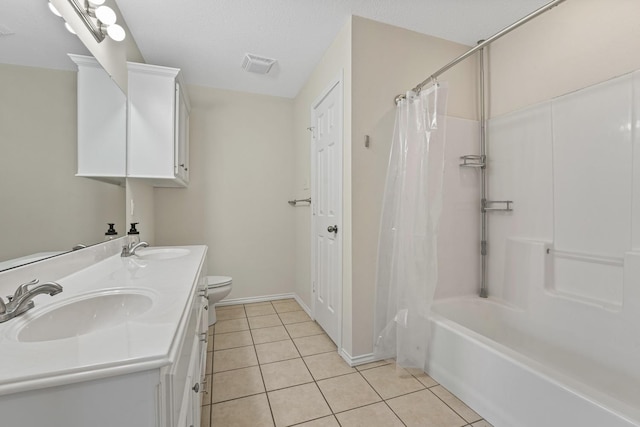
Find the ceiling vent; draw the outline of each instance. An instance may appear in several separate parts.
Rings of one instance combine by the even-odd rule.
[[[266,74],[270,71],[272,67],[278,60],[262,57],[247,53],[244,58],[242,63],[242,67],[245,71],[260,74]]]

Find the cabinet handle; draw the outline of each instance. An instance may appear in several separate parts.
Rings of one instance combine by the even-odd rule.
[[[202,381],[202,384],[203,388],[201,392],[201,393],[206,394],[208,394],[207,387],[207,381],[208,383],[206,376],[205,377]]]
[[[206,332],[200,333],[201,336],[200,341],[203,342],[207,343],[208,339],[208,337],[207,339],[208,333]]]
[[[195,384],[192,389],[195,393],[198,393],[200,389],[200,385],[199,383],[195,383]]]

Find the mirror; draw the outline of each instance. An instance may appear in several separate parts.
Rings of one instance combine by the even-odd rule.
[[[45,2],[17,0],[4,0],[0,7],[0,157],[0,270],[5,269],[72,250],[77,245],[89,245],[104,241],[108,223],[115,223],[119,236],[125,235],[125,187],[77,176],[77,112],[76,67],[66,53],[90,55],[77,37],[66,30],[62,19],[52,14]]]

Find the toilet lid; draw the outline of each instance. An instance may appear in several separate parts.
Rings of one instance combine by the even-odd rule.
[[[207,284],[209,288],[214,288],[222,286],[225,286],[232,283],[232,278],[227,276],[207,276]]]

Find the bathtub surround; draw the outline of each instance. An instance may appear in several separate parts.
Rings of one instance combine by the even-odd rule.
[[[495,199],[513,198],[517,208],[512,212],[489,217],[489,286],[492,301],[460,298],[438,302],[429,373],[498,426],[639,426],[640,416],[637,328],[640,299],[636,285],[640,279],[640,258],[638,235],[640,212],[639,152],[640,70],[628,74],[629,60],[612,61],[604,66],[577,68],[581,59],[569,57],[562,67],[554,64],[558,80],[546,76],[543,83],[538,74],[546,65],[535,49],[521,57],[511,50],[506,58],[499,41],[491,56],[496,71],[502,73],[504,65],[530,67],[536,61],[536,75],[526,75],[537,92],[511,90],[507,93],[502,91],[523,75],[517,72],[513,79],[493,80],[492,104],[501,112],[489,121],[489,186]],[[637,26],[619,15],[612,31],[597,36],[626,43],[637,42]],[[567,2],[575,8],[562,13],[602,15],[602,23],[614,25],[608,4]],[[523,27],[519,43],[534,45],[542,33]],[[553,47],[581,44],[577,34],[584,29],[582,20],[576,27],[576,38],[566,37]],[[637,3],[623,2],[616,4],[628,14],[638,14]],[[559,96],[533,105],[527,105],[541,93]],[[550,14],[535,21],[545,28],[557,19]],[[487,387],[489,377],[502,377],[498,387]],[[532,410],[532,400],[545,407],[545,411]],[[574,87],[575,82],[596,82],[589,87]],[[620,35],[632,30],[636,37],[626,40]],[[450,348],[456,348],[455,362],[450,358]],[[563,74],[569,69],[573,73],[570,80]],[[528,106],[512,111],[507,109],[524,105]],[[545,49],[544,56],[556,51]]]
[[[640,184],[634,166],[640,163],[640,136],[636,120],[640,111],[640,70],[489,121],[490,151],[489,185],[498,198],[514,193],[519,208],[508,214],[490,216],[489,229],[492,245],[489,260],[489,282],[493,301],[448,300],[436,335],[429,373],[498,425],[561,426],[573,423],[588,426],[640,426],[640,372],[636,362],[640,356],[636,343],[640,297],[635,286],[640,279],[640,254],[633,239],[640,200]],[[493,375],[520,380],[500,383],[503,391],[487,390],[482,375],[471,372],[479,360],[491,367]],[[455,367],[446,361],[445,349],[452,346],[463,349],[464,359],[457,359]],[[527,411],[527,402],[548,400],[549,412]],[[480,335],[469,334],[449,321],[458,323]],[[495,349],[496,342],[502,346],[498,352],[486,352],[486,346]]]

